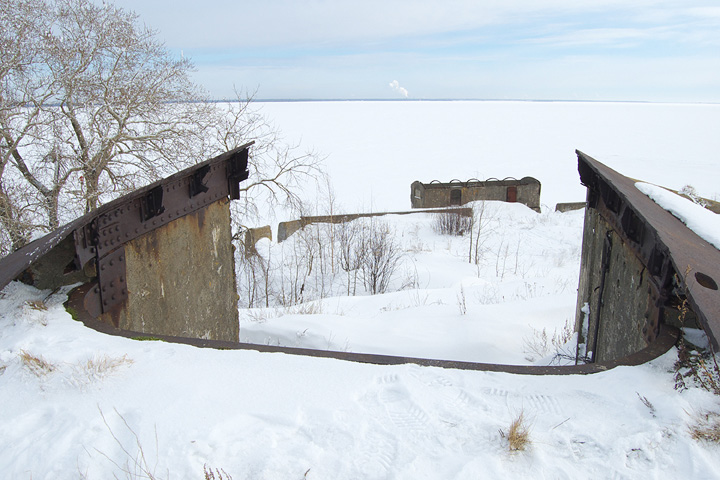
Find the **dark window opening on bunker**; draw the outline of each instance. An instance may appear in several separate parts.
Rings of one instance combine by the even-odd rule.
[[[460,205],[462,204],[461,199],[462,201],[462,191],[459,189],[453,189],[455,190],[451,190],[450,197],[450,204],[453,205]]]

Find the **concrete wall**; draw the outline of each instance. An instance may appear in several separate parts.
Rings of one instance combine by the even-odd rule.
[[[244,246],[246,254],[255,253],[255,245],[260,239],[265,238],[272,240],[272,230],[270,226],[266,224],[266,226],[254,228],[250,228],[245,231]]]
[[[571,202],[567,203],[556,203],[555,211],[561,212],[563,213],[576,210],[584,209],[586,206],[586,202]]]
[[[411,184],[411,208],[438,208],[464,204],[474,201],[484,200],[497,201],[512,201],[510,191],[514,190],[515,202],[522,203],[539,212],[540,208],[540,198],[541,186],[539,181],[531,177],[526,177],[520,180],[490,180],[482,182],[478,181],[424,184],[417,181]]]
[[[239,341],[239,330],[233,249],[231,239],[229,200],[222,199],[205,208],[143,235],[125,244],[127,299],[111,312],[102,314],[101,319],[122,329],[145,333],[231,341]]]
[[[587,208],[585,218],[581,266],[576,313],[576,331],[581,332],[585,315],[582,311],[585,304],[589,304],[588,338],[581,338],[579,342],[587,344],[587,352],[593,350],[593,358],[596,362],[614,360],[639,351],[647,346],[646,336],[650,314],[649,303],[652,297],[646,274],[646,268],[633,252],[594,208]]]
[[[278,225],[278,234],[277,238],[279,243],[285,240],[294,233],[308,225],[319,223],[332,223],[337,224],[346,222],[361,218],[366,218],[390,215],[404,215],[420,213],[434,213],[450,211],[463,216],[472,216],[472,208],[467,207],[465,208],[456,208],[440,210],[420,210],[397,212],[383,212],[363,213],[317,216],[304,216],[297,220],[282,222]]]

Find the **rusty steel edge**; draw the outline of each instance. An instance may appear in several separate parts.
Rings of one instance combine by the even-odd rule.
[[[220,350],[249,350],[264,353],[279,353],[298,356],[333,359],[358,363],[381,365],[396,365],[411,364],[452,369],[506,373],[524,375],[583,375],[603,372],[619,366],[637,366],[655,359],[669,351],[678,341],[680,333],[678,329],[663,324],[655,341],[640,351],[614,361],[568,366],[531,366],[496,364],[372,354],[344,352],[264,345],[144,333],[120,329],[95,319],[85,310],[83,301],[86,291],[92,285],[84,285],[71,292],[65,305],[75,316],[76,320],[82,321],[87,327],[102,333],[133,339],[147,339]]]
[[[249,148],[254,142],[250,142],[143,187],[101,206],[95,210],[84,215],[12,253],[0,259],[0,290],[13,280],[17,278],[28,268],[58,245],[70,235],[75,235],[79,260],[83,263],[93,258],[101,259],[123,243],[140,234],[153,229],[200,208],[217,199],[219,195],[229,195],[233,199],[238,195],[237,186],[231,183],[244,180],[242,174],[247,172],[231,172],[231,164],[236,155],[247,152]],[[140,228],[132,232],[126,232],[111,238],[112,233],[106,224],[114,223],[110,217],[126,215],[132,210],[137,210],[141,201],[159,189],[166,189],[172,186],[189,188],[190,197],[197,196],[198,200],[189,202],[182,211],[155,212],[155,216],[143,214],[145,217],[135,222]],[[200,172],[217,182],[224,182],[222,193],[213,192],[213,197],[202,198],[201,191],[193,192],[193,180]],[[228,164],[226,172],[213,172],[224,163]],[[200,188],[204,187],[200,177]],[[91,233],[95,238],[91,239]]]

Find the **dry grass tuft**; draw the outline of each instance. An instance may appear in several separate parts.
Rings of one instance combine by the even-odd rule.
[[[204,480],[232,480],[232,477],[226,472],[222,469],[212,468],[206,464],[203,466],[204,476]]]
[[[524,416],[524,412],[521,411],[519,415],[513,420],[507,432],[506,436],[508,443],[508,447],[510,451],[524,451],[530,444],[530,428]]]
[[[89,359],[84,363],[79,364],[79,368],[87,374],[88,378],[102,379],[124,366],[134,364],[133,360],[124,355],[121,357],[110,357],[106,355],[101,356],[96,356]]]
[[[39,377],[44,376],[52,372],[56,369],[56,366],[48,362],[41,356],[34,355],[24,350],[21,350],[19,355],[22,365],[32,372],[35,375]]]
[[[316,315],[323,314],[324,312],[322,301],[313,301],[305,303],[299,304],[293,306],[287,307],[283,310],[285,315]]]
[[[561,360],[570,356],[574,361],[575,357],[574,352],[565,351],[564,347],[574,335],[574,325],[570,319],[566,319],[564,326],[559,330],[555,328],[550,336],[546,329],[539,330],[531,327],[533,332],[531,336],[523,338],[523,351],[527,360],[533,362],[553,354],[554,356],[553,362]]]
[[[711,443],[720,443],[720,414],[713,412],[708,412],[696,415],[694,424],[689,427],[689,430],[692,438],[699,441],[703,441]]]
[[[41,300],[34,300],[32,301],[27,301],[26,304],[31,308],[38,311],[47,311],[48,308],[45,302]]]

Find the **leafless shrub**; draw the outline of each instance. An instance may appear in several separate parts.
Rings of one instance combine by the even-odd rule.
[[[361,265],[361,274],[366,289],[372,294],[385,293],[394,275],[401,258],[402,252],[394,237],[394,233],[387,224],[371,220],[369,227],[362,231],[365,250]]]
[[[364,225],[360,221],[343,222],[338,229],[339,250],[338,252],[339,266],[347,274],[347,295],[355,295],[357,288],[358,274],[363,263],[366,250],[364,243],[366,239],[363,234]]]
[[[680,189],[679,194],[688,198],[693,202],[703,207],[707,207],[709,205],[707,201],[699,195],[696,189],[691,185],[685,185]]]
[[[244,305],[250,308],[261,306],[269,307],[271,303],[271,299],[274,294],[273,285],[272,264],[270,254],[271,250],[269,249],[265,252],[259,252],[253,247],[249,250],[242,241],[236,251],[236,274],[240,281],[238,285],[240,299]],[[263,257],[263,253],[267,254],[267,258]]]
[[[115,413],[119,418],[127,431],[134,438],[129,446],[122,442],[116,433],[111,427],[101,409],[100,415],[104,424],[114,441],[119,447],[124,457],[120,459],[111,458],[108,454],[97,449],[95,451],[107,459],[124,474],[126,479],[131,480],[142,479],[153,480],[168,479],[170,476],[168,471],[161,477],[156,474],[157,466],[159,459],[157,456],[159,454],[157,429],[155,427],[155,434],[154,438],[156,457],[152,464],[146,453],[138,435],[123,416],[118,411],[114,409]]]
[[[460,290],[457,296],[457,302],[459,311],[461,315],[465,315],[467,314],[467,310],[466,299],[464,289],[462,285],[461,284]]]
[[[414,264],[412,268],[408,268],[404,269],[403,278],[399,290],[416,290],[420,288],[419,275],[417,268]]]
[[[683,390],[688,388],[688,382],[695,385],[716,395],[720,395],[720,367],[718,364],[717,357],[710,348],[706,351],[691,350],[682,339],[678,345],[678,360],[675,366],[675,385],[677,390]]]
[[[284,141],[278,130],[251,106],[252,95],[236,93],[236,101],[225,104],[210,103],[204,91],[191,81],[192,64],[187,58],[176,58],[134,13],[105,2],[86,0],[14,0],[11,8],[2,8],[3,39],[0,43],[0,243],[0,254],[22,247],[37,230],[52,230],[67,221],[141,185],[254,140],[249,166],[250,176],[241,186],[242,200],[231,207],[245,218],[257,214],[260,207],[297,204],[300,187],[307,179],[321,176],[319,156]]]
[[[685,341],[684,336],[681,336],[678,342],[678,359],[675,364],[675,388],[679,390],[688,389],[688,382],[712,393],[720,396],[720,365],[711,343],[707,349],[695,349]],[[684,284],[677,275],[674,280],[676,287],[679,314],[677,319],[683,328],[690,309],[685,293]],[[690,267],[684,273],[685,279],[690,273]]]
[[[490,232],[488,227],[491,220],[491,216],[487,210],[485,201],[475,202],[472,207],[473,211],[471,219],[469,242],[469,248],[468,259],[469,263],[473,263],[479,266],[483,256],[483,248],[486,240]]]
[[[349,295],[356,295],[359,283],[369,294],[385,293],[392,286],[400,290],[418,287],[418,272],[412,266],[402,271],[398,270],[401,265],[403,252],[393,230],[385,223],[372,219],[359,219],[343,223],[319,222],[307,224],[280,245],[270,245],[267,251],[259,247],[250,254],[243,253],[242,244],[237,253],[240,304],[248,307],[263,306],[268,307],[277,306],[290,307],[337,295],[340,287]]]
[[[538,330],[533,328],[533,332],[531,336],[523,338],[523,351],[526,355],[527,360],[533,362],[541,358],[544,358],[552,354],[554,362],[563,359],[575,359],[575,354],[568,351],[564,351],[564,347],[574,335],[574,324],[573,326],[568,318],[562,328],[553,330],[552,334],[548,334],[547,329]]]
[[[461,236],[471,231],[473,221],[472,216],[465,216],[456,211],[451,211],[443,211],[433,214],[433,219],[432,228],[435,233],[443,235],[452,235]]]
[[[495,264],[496,276],[503,279],[507,271],[506,264],[507,266],[507,260],[509,256],[509,244],[505,242],[505,238],[502,238],[497,250],[496,255],[496,260]]]
[[[302,229],[294,235],[291,241],[283,246],[282,267],[279,272],[280,276],[280,290],[279,305],[288,306],[301,304],[314,296],[311,291],[313,287],[313,273],[318,276],[320,268],[315,269],[321,255],[322,242],[319,237],[320,231],[311,227]]]

